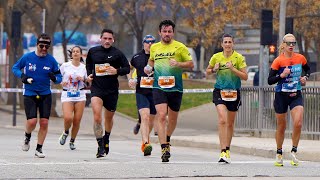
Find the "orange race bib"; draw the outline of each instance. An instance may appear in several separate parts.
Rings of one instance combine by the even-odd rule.
[[[140,83],[140,87],[143,88],[153,88],[153,86],[154,78],[152,77],[141,77]]]
[[[220,91],[221,96],[222,100],[227,101],[236,101],[237,97],[237,90],[228,89],[224,89]]]
[[[109,63],[105,63],[103,64],[95,64],[95,68],[96,76],[103,76],[108,75],[107,70],[108,67],[110,67],[110,64]]]
[[[158,85],[162,88],[171,88],[175,86],[175,77],[173,76],[160,76],[158,80]]]

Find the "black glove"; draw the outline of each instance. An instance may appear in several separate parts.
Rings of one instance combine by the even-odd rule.
[[[54,73],[52,72],[48,73],[48,74],[50,78],[53,82],[56,82],[56,78]]]
[[[31,84],[33,80],[33,79],[27,76],[23,73],[22,72],[21,79],[24,84]],[[29,78],[29,82],[28,80]]]

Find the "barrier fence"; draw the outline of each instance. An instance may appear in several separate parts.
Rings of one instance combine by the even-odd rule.
[[[258,132],[261,137],[261,133],[268,132],[274,132],[276,128],[276,124],[275,113],[273,109],[274,94],[274,88],[270,86],[271,87],[246,87],[241,87],[241,97],[242,105],[239,110],[237,114],[237,118],[235,124],[235,131],[239,131]],[[320,87],[304,87],[302,92],[304,99],[304,117],[302,129],[302,134],[307,135],[313,136],[307,138],[319,138],[320,132]],[[213,89],[184,89],[184,93],[212,93]],[[12,88],[0,88],[0,92],[13,93],[13,92],[20,93],[24,90],[20,89]],[[119,90],[119,94],[131,94],[135,93],[135,90]],[[288,115],[287,129],[289,133],[292,129],[292,123],[290,120],[290,115]],[[63,91],[59,89],[52,89],[52,93],[60,93]],[[86,90],[86,93],[90,93],[90,90]]]

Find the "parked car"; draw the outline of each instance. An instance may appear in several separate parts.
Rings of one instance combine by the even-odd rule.
[[[254,79],[254,76],[257,71],[258,73],[258,66],[256,65],[252,66],[247,66],[248,80],[251,81]]]

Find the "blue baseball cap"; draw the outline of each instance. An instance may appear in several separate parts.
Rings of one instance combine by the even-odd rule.
[[[151,38],[155,41],[156,40],[154,36],[150,35],[146,35],[143,39],[142,43],[144,43],[146,40]]]

